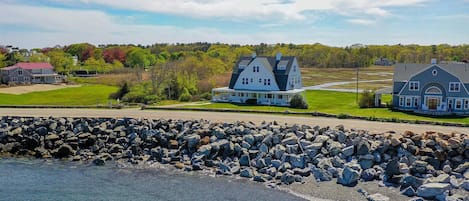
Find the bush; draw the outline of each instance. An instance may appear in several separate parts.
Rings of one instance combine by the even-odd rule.
[[[290,108],[307,109],[309,107],[305,100],[304,100],[303,96],[302,96],[298,94],[297,94],[293,96],[290,101]]]
[[[144,103],[145,101],[146,94],[138,91],[133,91],[128,93],[121,99],[125,102],[138,103]]]
[[[374,102],[375,96],[374,92],[373,92],[369,90],[364,90],[360,98],[359,103],[359,107],[362,108],[369,108],[374,107]]]
[[[246,104],[251,105],[257,105],[257,99],[247,99],[245,102]]]
[[[179,101],[183,102],[187,102],[191,100],[192,98],[192,97],[187,88],[183,88],[182,92],[179,98]]]
[[[124,96],[128,93],[130,92],[129,87],[127,82],[123,82],[125,83],[121,86],[117,92],[110,94],[109,98],[112,99],[123,99]]]
[[[205,92],[207,93],[203,93],[202,95],[199,96],[203,99],[206,100],[211,100],[212,98],[212,94],[209,92]]]
[[[341,113],[337,115],[337,118],[340,119],[347,119],[351,117],[347,114]]]
[[[148,105],[157,103],[161,100],[160,99],[157,95],[148,95],[144,97],[144,101],[143,103]]]

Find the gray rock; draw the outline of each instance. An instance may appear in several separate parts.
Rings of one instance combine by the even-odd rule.
[[[249,155],[245,154],[246,155],[241,155],[241,157],[239,159],[239,164],[242,166],[250,166],[250,159]]]
[[[320,143],[322,144],[331,138],[327,137],[329,136],[324,135],[319,135],[314,139],[313,143]]]
[[[378,193],[374,194],[367,196],[367,200],[370,201],[389,201],[390,199],[390,198],[385,196]]]
[[[259,151],[263,153],[268,153],[269,151],[269,149],[267,145],[263,143],[262,144],[259,148]]]
[[[359,155],[363,155],[370,154],[371,147],[370,143],[366,140],[362,139],[363,140],[360,140],[357,146],[357,154]]]
[[[354,146],[352,145],[353,146],[349,146],[342,149],[342,153],[346,156],[352,156],[354,153]]]
[[[254,136],[249,134],[248,135],[244,135],[243,137],[243,141],[247,142],[250,146],[253,146],[255,142]]]
[[[290,162],[293,168],[305,168],[306,163],[305,158],[305,156],[303,155],[290,155]]]
[[[405,195],[409,197],[411,197],[415,196],[416,193],[414,189],[410,186],[401,191],[401,194]]]
[[[205,156],[206,156],[206,157],[210,155],[212,147],[211,145],[207,144],[208,145],[203,145],[200,147],[199,148],[197,151],[200,155]]]
[[[266,182],[265,178],[261,177],[263,176],[257,175],[253,177],[253,181],[260,182]]]
[[[337,138],[338,142],[343,143],[345,143],[347,138],[347,134],[344,132],[338,132],[338,134]]]
[[[371,181],[375,179],[377,175],[377,173],[375,169],[371,168],[367,169],[365,169],[362,173],[361,178],[365,181]]]
[[[345,186],[351,186],[355,185],[360,177],[360,173],[357,171],[347,166],[346,166],[342,172],[339,176],[337,183],[341,184]]]
[[[189,149],[194,149],[199,144],[200,140],[200,136],[195,134],[193,135],[187,136],[186,141],[187,139],[187,145]]]
[[[55,153],[55,156],[59,158],[63,158],[75,155],[75,151],[71,146],[67,144],[64,144],[60,146]]]
[[[298,143],[298,138],[296,136],[292,136],[287,138],[286,138],[282,140],[282,144],[287,145],[293,145]]]
[[[367,169],[371,168],[374,164],[373,160],[367,159],[363,159],[359,161],[359,163],[362,169]]]
[[[284,154],[285,154],[286,150],[286,148],[282,145],[276,145],[274,148],[274,155],[276,159],[281,159]]]
[[[463,174],[463,176],[465,179],[469,179],[469,169],[467,169]]]
[[[429,179],[429,183],[449,183],[450,179],[450,176],[447,174],[441,174],[436,177],[431,178]]]
[[[311,168],[311,172],[312,172],[317,182],[318,181],[330,181],[332,180],[332,176],[328,171],[312,166]]]
[[[105,165],[105,161],[104,160],[100,158],[97,158],[93,160],[93,164],[98,165],[96,166],[101,166]]]
[[[280,179],[282,183],[287,184],[293,184],[291,183],[295,182],[295,176],[292,174],[287,172],[283,174],[282,175]]]
[[[282,162],[279,160],[271,160],[271,165],[277,169],[282,165]]]
[[[460,186],[462,188],[466,190],[467,191],[469,191],[469,180],[464,180]]]
[[[342,150],[342,146],[339,142],[335,142],[333,141],[328,144],[328,151],[331,156],[334,156],[339,154]]]
[[[390,161],[386,166],[385,171],[385,175],[389,178],[390,178],[394,175],[400,174],[399,167],[399,161],[397,159]]]
[[[443,183],[428,183],[420,186],[417,190],[417,194],[419,197],[428,198],[433,198],[438,195],[443,194],[443,193],[451,188],[449,184]]]
[[[254,173],[252,169],[250,168],[243,168],[240,172],[240,177],[252,178],[254,175]]]
[[[311,170],[307,168],[302,168],[304,169],[298,168],[294,168],[293,170],[294,174],[299,175],[305,177],[309,176],[311,174]]]
[[[305,147],[306,150],[318,150],[322,148],[323,147],[323,143],[313,143]]]
[[[423,184],[424,180],[420,178],[410,175],[409,175],[402,177],[401,188],[406,188],[410,186],[411,187],[414,189],[418,189],[418,187],[419,187]]]

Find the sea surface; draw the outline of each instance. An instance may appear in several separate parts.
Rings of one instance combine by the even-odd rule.
[[[190,200],[216,201],[223,200],[253,200],[260,201],[265,200],[294,201],[302,199],[286,192],[266,187],[262,184],[230,177],[217,177],[196,173],[182,173],[174,170],[164,169],[139,169],[119,168],[114,165],[97,166],[87,165],[71,162],[2,158],[0,162],[0,200],[11,201],[19,200],[23,201],[32,200],[71,200],[81,201],[96,200],[102,201],[107,200],[117,201],[124,200],[140,201],[149,200],[163,200],[167,201]]]

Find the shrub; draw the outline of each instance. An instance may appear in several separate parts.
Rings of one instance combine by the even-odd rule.
[[[146,94],[139,91],[133,91],[128,93],[121,99],[125,102],[138,103],[144,103],[145,101]]]
[[[212,94],[209,92],[207,92],[200,95],[200,97],[204,100],[211,100],[212,98]]]
[[[129,87],[127,82],[123,82],[125,83],[121,86],[117,92],[110,94],[109,98],[112,99],[123,99],[124,96],[128,93],[130,92]]]
[[[349,115],[347,114],[341,113],[337,115],[337,118],[340,119],[348,119],[349,117]]]
[[[304,99],[302,95],[297,94],[293,96],[290,101],[290,108],[307,109],[308,107],[308,105]]]
[[[144,97],[143,103],[148,105],[153,104],[154,104],[160,101],[160,98],[156,95],[148,95]]]
[[[187,102],[191,100],[192,98],[192,97],[187,88],[183,88],[182,92],[179,98],[179,101],[183,102]]]
[[[245,102],[246,104],[253,105],[257,105],[257,99],[247,99]]]
[[[359,101],[359,107],[362,108],[369,108],[374,107],[374,102],[375,96],[374,92],[373,92],[369,90],[364,90]]]

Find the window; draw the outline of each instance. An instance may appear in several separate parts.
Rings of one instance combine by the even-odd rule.
[[[406,107],[410,107],[411,105],[411,98],[406,98]]]
[[[296,64],[293,69],[293,72],[296,72]]]
[[[458,82],[450,82],[449,85],[449,92],[459,92],[460,90],[460,83]]]
[[[264,85],[266,85],[267,81],[266,83],[266,79],[264,79]]]
[[[242,78],[242,83],[244,86],[245,82],[245,78]]]
[[[419,91],[419,81],[410,81],[409,84],[409,91]]]
[[[451,109],[452,109],[453,105],[453,100],[452,99],[448,99],[448,108]]]
[[[259,79],[259,83],[262,83],[262,79],[260,77]]]
[[[434,86],[430,87],[424,92],[427,94],[442,94],[442,91],[438,88]]]
[[[253,78],[252,79],[251,77],[250,82],[253,83]]]
[[[418,104],[419,101],[419,98],[414,98],[414,107],[418,107],[419,102]]]
[[[464,102],[464,107],[465,109],[469,109],[469,100],[467,99],[465,99]]]
[[[21,75],[19,76],[23,75],[23,71],[20,67],[18,70],[18,75]]]
[[[399,106],[403,106],[404,104],[404,98],[402,97],[400,97],[399,102]]]
[[[280,99],[283,99],[283,96],[282,95],[278,95],[279,100]]]
[[[462,100],[458,99],[459,100],[456,100],[455,108],[458,109],[462,109]]]
[[[15,82],[17,81],[17,77],[12,77],[12,81]]]
[[[270,85],[271,84],[271,80],[269,78],[267,81],[267,85]]]
[[[437,71],[435,68],[432,72],[432,75],[435,76],[436,76],[438,72]]]
[[[256,72],[256,66],[253,66],[253,72]]]

